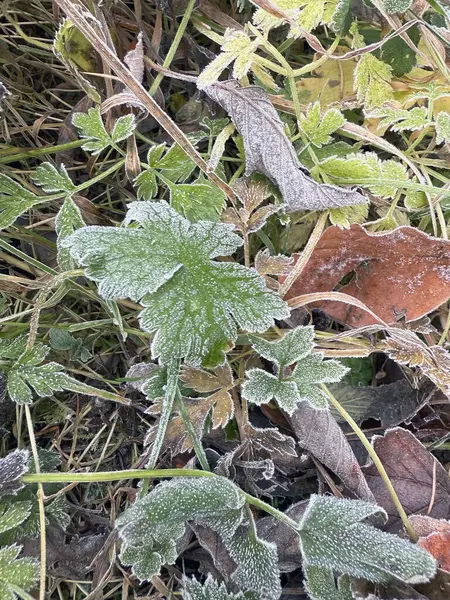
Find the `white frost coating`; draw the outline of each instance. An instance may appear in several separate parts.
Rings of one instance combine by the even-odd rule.
[[[207,578],[203,584],[194,578],[188,578],[184,576],[182,581],[183,585],[183,589],[182,596],[183,600],[244,600],[244,596],[242,592],[236,594],[232,593],[228,593],[225,584],[216,582],[209,573]]]
[[[301,521],[300,547],[306,565],[331,569],[342,573],[376,582],[388,582],[394,577],[408,583],[426,582],[433,577],[436,571],[436,562],[428,552],[399,537],[381,531],[366,523],[359,522],[370,517],[380,516],[386,519],[386,512],[377,505],[357,500],[343,500],[332,497],[313,495]]]
[[[247,372],[247,378],[242,387],[242,393],[247,400],[259,405],[267,403],[274,397],[281,408],[292,416],[299,402],[307,401],[316,409],[323,410],[328,408],[328,401],[327,396],[316,384],[338,382],[350,370],[335,360],[323,360],[323,353],[312,354],[313,347],[314,329],[309,327],[299,327],[291,331],[280,340],[275,342],[269,342],[261,338],[251,337],[254,349],[267,359],[275,363],[281,371],[281,378],[277,377],[260,369],[252,369]],[[297,362],[293,372],[289,377],[283,377],[283,366]]]
[[[241,88],[237,81],[226,81],[207,87],[203,90],[227,111],[244,140],[246,167],[246,175],[256,171],[262,173],[278,185],[289,212],[300,210],[320,210],[367,203],[367,199],[357,191],[326,184],[317,183],[303,172],[294,148],[285,133],[283,124],[277,112],[271,103],[266,92],[261,88],[254,86]]]
[[[19,588],[27,592],[34,587],[38,580],[39,572],[39,564],[37,560],[30,558],[18,558],[23,547],[16,545],[12,545],[0,548],[0,592],[2,600],[16,600],[17,596],[14,588]]]
[[[123,543],[121,550],[121,559],[124,564],[132,565],[133,571],[141,581],[148,580],[159,571],[163,564],[173,564],[177,558],[176,542],[184,534],[186,522],[190,520],[213,528],[225,540],[230,539],[242,521],[245,499],[234,484],[224,478],[205,478],[200,479],[182,478],[159,484],[149,495],[138,500],[116,520],[116,525]]]
[[[24,485],[21,481],[21,477],[28,471],[28,462],[29,454],[27,450],[15,450],[7,455],[5,458],[0,459],[0,497],[6,495],[16,495],[18,491],[24,487]]]

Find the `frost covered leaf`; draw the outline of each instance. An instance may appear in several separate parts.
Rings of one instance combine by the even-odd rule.
[[[439,144],[443,142],[448,143],[450,140],[450,113],[446,112],[440,112],[437,116],[435,125],[436,129],[436,143]]]
[[[231,557],[238,566],[236,570],[232,575],[232,579],[240,589],[250,590],[256,593],[261,600],[278,600],[281,594],[280,574],[278,567],[278,558],[276,545],[261,539],[247,532],[239,531],[226,545]]]
[[[242,208],[229,208],[225,210],[222,219],[225,222],[231,224],[242,233],[254,233],[263,227],[270,216],[276,213],[281,209],[280,205],[269,204],[262,206],[260,205],[272,195],[269,188],[265,183],[253,181],[249,181],[241,178],[235,181],[233,188],[242,204]]]
[[[427,109],[424,107],[415,107],[408,110],[397,108],[384,107],[382,108],[374,109],[365,115],[370,118],[381,118],[380,127],[389,127],[394,131],[399,132],[408,130],[409,131],[417,131],[423,129],[432,123],[427,116]]]
[[[81,264],[87,267],[85,275],[99,283],[99,293],[107,299],[130,298],[142,301],[145,308],[141,315],[141,324],[144,329],[157,332],[152,343],[153,356],[165,361],[173,357],[185,358],[190,362],[203,359],[205,366],[213,366],[223,361],[223,351],[229,342],[236,339],[237,325],[250,332],[263,331],[270,327],[274,319],[282,318],[288,314],[287,306],[278,296],[266,288],[263,278],[254,272],[234,263],[212,262],[213,257],[231,255],[242,243],[241,238],[234,233],[229,225],[210,222],[190,223],[165,203],[137,202],[130,204],[126,223],[137,221],[141,228],[87,227],[79,230],[62,243],[71,250],[71,255]],[[209,295],[203,294],[206,287]]]
[[[291,257],[282,255],[270,255],[269,249],[265,249],[259,251],[255,257],[255,270],[262,275],[286,275],[292,265],[293,261]]]
[[[65,192],[69,195],[75,191],[76,187],[70,178],[64,165],[62,165],[58,168],[48,162],[44,162],[36,169],[32,176],[33,181],[47,193]]]
[[[227,111],[244,140],[246,167],[246,175],[256,171],[265,175],[279,187],[289,211],[302,210],[313,210],[367,203],[365,197],[355,191],[325,184],[319,184],[303,173],[293,146],[287,137],[281,120],[264,90],[254,86],[241,88],[237,82],[229,81],[206,87],[204,91]]]
[[[183,536],[186,523],[190,521],[210,527],[219,533],[224,541],[232,538],[243,517],[244,497],[233,483],[222,477],[204,478],[181,478],[159,484],[146,496],[138,500],[117,519],[116,523],[122,542],[120,559],[126,565],[132,565],[133,573],[142,581],[150,580],[153,575],[158,574],[163,564],[173,564],[177,558],[176,541]]]
[[[55,227],[57,235],[57,250],[58,248],[57,258],[59,266],[64,270],[70,270],[76,267],[75,261],[71,258],[69,250],[61,245],[62,241],[78,229],[85,225],[80,209],[70,197],[65,199],[65,200],[55,219]]]
[[[182,596],[184,600],[244,600],[244,596],[242,592],[236,593],[238,594],[228,592],[224,583],[217,583],[209,573],[207,578],[203,584],[196,579],[183,576],[182,583],[183,587]]]
[[[331,24],[333,31],[340,34],[347,33],[351,23],[351,12],[352,0],[339,0],[337,4],[331,20]]]
[[[0,229],[6,228],[15,222],[18,217],[33,206],[47,201],[46,196],[38,196],[28,190],[17,182],[0,172]]]
[[[0,500],[0,535],[7,531],[16,528],[28,518],[31,512],[31,501],[17,501],[9,498]]]
[[[0,597],[4,600],[16,600],[20,595],[16,592],[17,588],[26,592],[31,590],[37,583],[39,576],[39,564],[35,559],[29,558],[18,558],[22,547],[15,545],[0,548]]]
[[[230,367],[228,363],[223,364],[216,368],[213,373],[187,365],[183,366],[180,376],[180,380],[188,387],[197,392],[212,392],[222,388],[226,388],[233,385],[233,375]]]
[[[226,68],[234,61],[233,74],[233,78],[240,79],[246,75],[251,67],[255,52],[259,44],[259,40],[252,40],[245,31],[226,29],[224,36],[224,42],[221,48],[223,52],[216,57],[202,72],[199,77],[197,83],[200,90],[216,82],[223,71]]]
[[[73,125],[77,128],[80,138],[88,140],[82,146],[83,149],[92,153],[92,155],[96,155],[106,148],[119,142],[125,139],[131,135],[135,128],[135,120],[134,115],[125,115],[117,119],[110,134],[106,130],[100,112],[100,107],[90,108],[87,113],[75,113],[72,118]]]
[[[281,408],[292,415],[301,399],[296,384],[292,381],[279,381],[277,377],[260,369],[250,369],[246,374],[247,378],[242,387],[242,394],[248,401],[258,405],[269,403],[274,397]]]
[[[386,520],[386,513],[377,505],[357,500],[344,500],[333,497],[312,495],[307,509],[303,516],[300,526],[300,546],[306,566],[320,567],[335,570],[340,573],[381,583],[388,582],[394,577],[408,583],[426,582],[433,577],[436,571],[436,563],[431,555],[406,540],[378,530],[365,521],[367,519],[381,517]]]
[[[355,181],[357,184],[367,188],[371,193],[382,198],[393,198],[401,186],[401,182],[409,182],[407,170],[401,163],[390,159],[382,162],[375,153],[371,152],[361,153],[351,154],[344,158],[332,156],[323,160],[320,164],[320,171],[325,172],[329,176],[337,178],[349,178]],[[376,184],[363,182],[366,179],[376,179],[379,183]],[[393,183],[393,180],[398,181],[398,185]],[[391,180],[388,182],[383,180]]]
[[[317,102],[310,106],[306,114],[301,116],[300,125],[310,141],[314,146],[319,147],[331,143],[332,139],[331,135],[345,123],[345,118],[339,110],[335,109],[329,109],[321,116],[320,102]]]
[[[416,64],[417,60],[415,52],[399,35],[386,41],[380,49],[380,56],[381,60],[392,68],[392,73],[394,77],[402,77],[411,71]],[[413,43],[418,43],[420,38],[418,31],[413,28],[408,31],[408,35]]]
[[[8,339],[4,338],[0,339],[0,357],[7,359],[17,359],[25,352],[27,345],[27,339],[25,335],[21,335],[16,337],[12,339]]]
[[[353,600],[353,595],[349,589],[343,589],[344,586],[339,586],[339,582],[336,582],[333,571],[325,567],[320,567],[308,565],[304,567],[306,589],[311,600]]]
[[[402,13],[406,12],[411,5],[414,0],[382,0],[382,5],[384,5],[388,14],[398,13]]]
[[[278,367],[282,367],[290,365],[311,353],[313,348],[314,330],[313,326],[301,326],[287,332],[281,339],[271,342],[263,338],[254,336],[250,336],[250,341],[256,352],[265,358],[275,363]]]
[[[168,181],[166,183],[170,193],[170,203],[171,207],[184,216],[191,222],[206,221],[218,221],[221,213],[223,209],[225,200],[223,192],[213,184],[211,185],[206,180],[202,183],[197,182],[190,184],[174,184]]]
[[[356,67],[354,74],[354,87],[356,91],[358,102],[362,104],[369,109],[375,107],[381,106],[388,101],[393,100],[393,90],[390,84],[392,77],[392,70],[390,66],[378,59],[370,53],[366,53],[360,59]]]
[[[21,481],[21,477],[28,471],[28,452],[25,450],[15,450],[7,455],[5,458],[0,459],[0,497],[6,495],[14,495],[25,486]]]
[[[357,206],[353,206],[335,209],[330,209],[329,216],[330,222],[334,225],[342,229],[348,229],[353,223],[363,223],[367,217],[369,212],[369,205],[359,205]]]
[[[307,356],[299,360],[296,365],[291,377],[296,384],[301,401],[306,401],[319,410],[328,408],[328,398],[318,385],[320,383],[330,383],[340,381],[349,370],[349,369],[336,360],[323,360],[323,355],[320,353],[314,353]]]

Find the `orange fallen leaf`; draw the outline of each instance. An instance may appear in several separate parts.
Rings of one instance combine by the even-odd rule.
[[[302,274],[289,291],[288,298],[311,293],[339,290],[361,301],[385,322],[394,324],[402,317],[409,321],[415,321],[432,311],[450,298],[450,241],[434,238],[414,228],[406,226],[388,232],[369,233],[359,225],[354,225],[345,230],[332,226],[324,232]],[[360,308],[332,300],[319,304],[330,316],[351,326],[361,326],[376,323],[375,319]],[[338,283],[351,273],[355,274],[350,282],[339,289]]]
[[[422,515],[414,515],[409,518],[416,532],[420,536],[417,544],[432,554],[437,561],[440,568],[450,571],[450,522],[442,519],[435,519]]]

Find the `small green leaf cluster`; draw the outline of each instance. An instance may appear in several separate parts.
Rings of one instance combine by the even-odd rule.
[[[248,370],[242,389],[243,396],[250,402],[259,405],[267,403],[274,399],[283,410],[292,415],[300,402],[308,402],[317,409],[322,410],[329,408],[327,397],[320,387],[320,383],[339,382],[349,369],[335,360],[323,360],[323,353],[313,353],[314,328],[310,326],[293,328],[279,340],[272,342],[255,336],[251,337],[252,346],[261,356],[275,364],[277,371],[275,375],[258,368]],[[292,372],[288,373],[286,368],[295,363]]]

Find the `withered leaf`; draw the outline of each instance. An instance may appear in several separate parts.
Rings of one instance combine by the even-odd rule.
[[[443,467],[435,458],[416,438],[409,430],[394,428],[386,432],[384,436],[373,436],[372,444],[385,469],[402,505],[408,515],[417,513],[428,514],[435,518],[446,518],[450,507],[450,487],[448,475]],[[377,503],[385,509],[389,516],[388,526],[391,531],[398,531],[401,527],[401,522],[391,497],[374,464],[370,463],[362,468]]]
[[[360,300],[379,317],[389,324],[395,324],[400,316],[409,321],[414,321],[433,311],[450,297],[450,241],[434,238],[415,228],[407,226],[383,233],[368,233],[361,225],[356,224],[345,230],[334,226],[327,229],[321,237],[301,276],[293,285],[289,293],[289,297],[318,292],[332,291],[346,275],[354,272],[355,276],[350,282],[339,290]],[[364,326],[375,322],[372,316],[360,308],[341,303],[327,301],[320,305],[330,316],[351,326]]]
[[[430,382],[419,389],[413,389],[407,379],[402,379],[389,384],[370,387],[361,387],[351,386],[345,383],[329,384],[329,388],[340,403],[358,423],[370,418],[379,420],[383,428],[392,427],[404,422],[408,423],[412,418],[431,398],[435,389]],[[337,411],[330,410],[339,423],[343,419]]]
[[[447,350],[440,346],[427,346],[413,331],[399,330],[395,330],[391,327],[388,338],[383,343],[386,348],[386,352],[390,358],[401,364],[408,365],[411,367],[419,367],[423,374],[427,376],[430,380],[450,398],[450,355]]]
[[[303,172],[294,148],[285,133],[283,123],[265,91],[258,86],[241,87],[237,81],[231,80],[203,88],[208,96],[222,106],[230,116],[239,132],[243,136],[246,162],[246,175],[258,171],[278,185],[289,212],[300,210],[319,210],[367,203],[366,198],[357,191],[326,184],[319,184]]]
[[[255,270],[262,275],[282,275],[287,273],[290,266],[292,265],[293,259],[290,257],[282,255],[270,255],[269,249],[265,249],[258,252],[255,257]]]
[[[417,534],[419,536],[418,544],[432,554],[436,559],[440,568],[450,572],[450,521],[442,519],[436,519],[423,515],[414,515],[410,517],[410,521]]]
[[[315,410],[308,402],[301,402],[289,420],[298,439],[299,446],[307,450],[316,458],[339,477],[349,490],[361,499],[373,502],[373,496],[354,454],[344,434],[332,414],[328,411]]]
[[[221,388],[225,388],[233,385],[233,375],[230,367],[228,363],[224,363],[216,368],[213,373],[200,368],[196,368],[189,365],[184,365],[181,372],[180,379],[190,388],[197,392],[204,393],[212,392]]]

